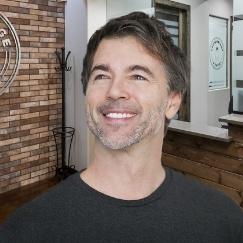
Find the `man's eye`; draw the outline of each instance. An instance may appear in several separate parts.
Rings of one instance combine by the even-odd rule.
[[[138,75],[134,75],[133,78],[133,79],[138,80],[145,80],[147,79],[142,76]]]
[[[101,75],[97,75],[95,78],[95,80],[98,80],[107,79],[107,76],[102,74]]]

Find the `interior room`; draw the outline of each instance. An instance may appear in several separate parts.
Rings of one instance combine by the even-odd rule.
[[[142,11],[165,22],[176,44],[184,51],[191,69],[186,92],[180,109],[171,122],[161,150],[162,156],[161,163],[226,194],[243,208],[243,74],[242,70],[243,60],[243,4],[242,0],[110,0],[44,0],[40,1],[32,0],[21,1],[17,0],[6,0],[0,3],[0,61],[0,205],[1,224],[13,210],[55,185],[70,175],[87,167],[92,159],[94,150],[94,137],[86,125],[85,112],[85,98],[81,81],[82,64],[88,41],[94,32],[109,20],[134,11]],[[3,74],[7,66],[7,58],[11,59],[8,70]],[[11,54],[4,50],[11,47]]]

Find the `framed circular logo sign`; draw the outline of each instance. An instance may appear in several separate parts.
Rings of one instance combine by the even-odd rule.
[[[213,68],[217,70],[221,68],[224,62],[224,58],[225,54],[224,45],[221,39],[217,37],[213,39],[210,45],[210,61]]]
[[[1,96],[12,83],[17,73],[19,66],[21,53],[19,40],[16,32],[14,28],[8,19],[4,14],[0,12],[0,94]]]

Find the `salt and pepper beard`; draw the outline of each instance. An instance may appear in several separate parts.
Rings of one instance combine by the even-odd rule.
[[[91,113],[86,104],[86,108],[85,111],[87,124],[91,131],[95,136],[96,138],[100,140],[103,145],[111,149],[124,149],[129,147],[139,142],[145,138],[153,136],[160,130],[161,126],[164,122],[165,112],[165,108],[168,102],[165,102],[156,108],[149,110],[149,112],[147,120],[140,123],[135,129],[130,132],[124,140],[124,137],[121,141],[117,138],[112,139],[107,136],[105,131],[102,127],[94,118]],[[105,109],[114,108],[127,108],[136,111],[137,115],[139,115],[143,112],[141,107],[128,107],[124,105],[119,101],[114,101],[112,103],[98,107],[97,114],[102,114]],[[120,130],[124,124],[114,124],[113,129],[114,133]],[[146,127],[150,127],[149,131]]]

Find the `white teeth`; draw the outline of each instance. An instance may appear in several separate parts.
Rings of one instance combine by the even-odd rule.
[[[106,117],[115,118],[129,118],[135,116],[135,114],[120,113],[110,113],[106,114]]]

